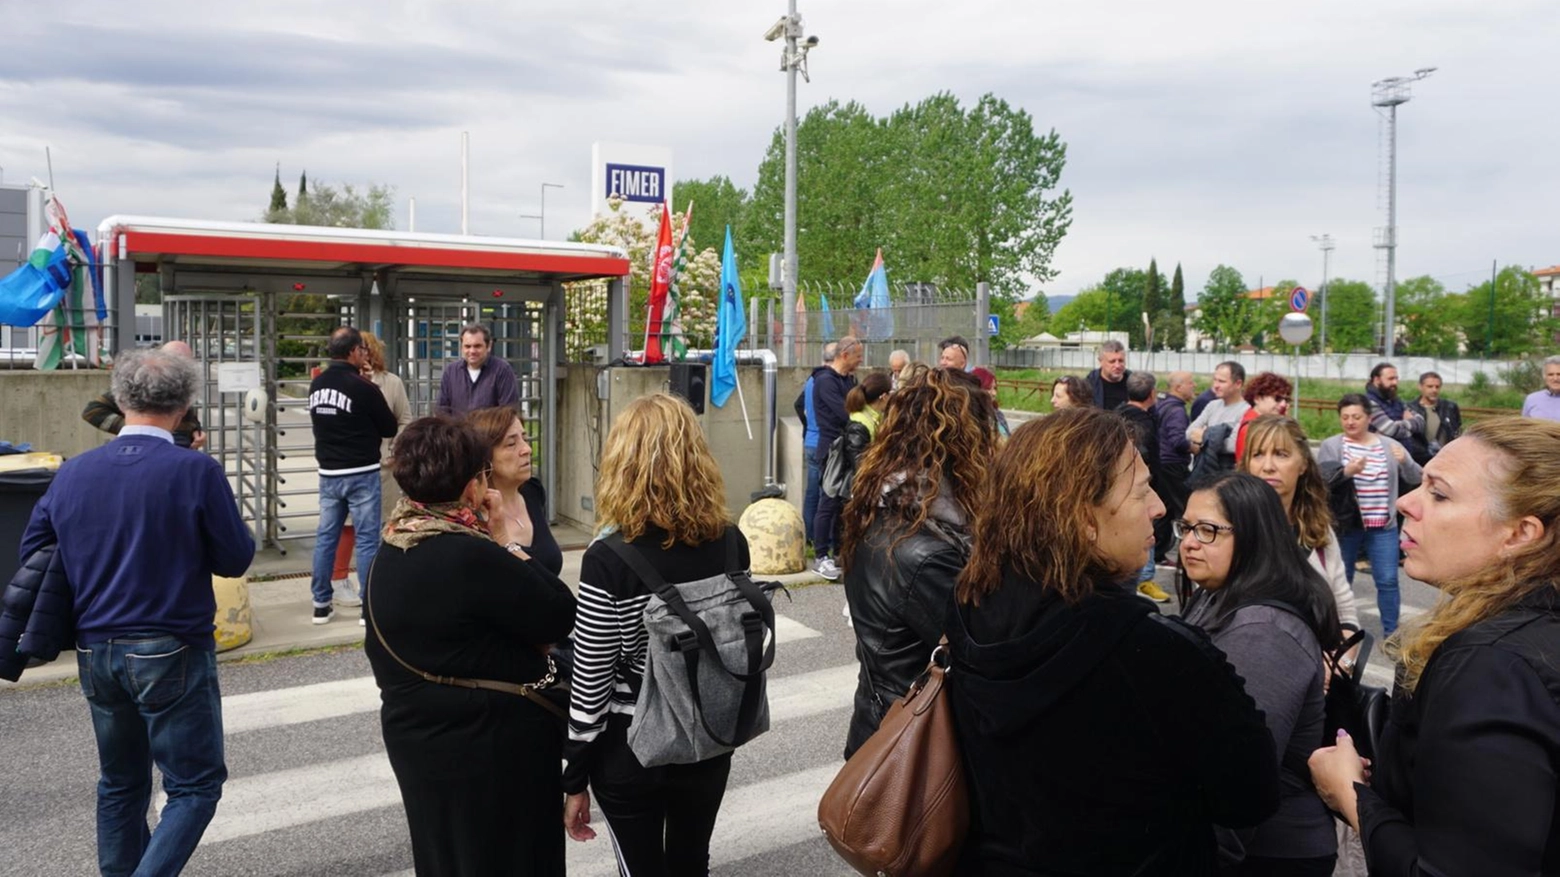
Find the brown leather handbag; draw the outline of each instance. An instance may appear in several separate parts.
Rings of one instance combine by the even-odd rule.
[[[947,638],[933,653],[931,664],[905,695],[889,707],[878,729],[847,761],[821,799],[818,811],[819,824],[837,853],[859,873],[876,877],[937,877],[954,873],[969,824],[968,793],[946,686]]]

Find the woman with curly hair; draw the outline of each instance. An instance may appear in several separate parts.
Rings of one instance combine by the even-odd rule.
[[[1270,414],[1287,415],[1293,393],[1293,386],[1290,381],[1272,372],[1262,372],[1246,383],[1243,397],[1249,407],[1240,420],[1236,435],[1235,452],[1237,461],[1242,457],[1248,427],[1257,417]]]
[[[1265,481],[1277,492],[1311,567],[1327,581],[1337,607],[1337,613],[1344,629],[1358,630],[1359,621],[1352,588],[1345,575],[1345,564],[1332,523],[1327,486],[1301,426],[1293,419],[1279,415],[1265,415],[1250,421],[1243,453],[1238,462],[1238,468]]]
[[[1560,873],[1560,675],[1560,452],[1560,424],[1512,417],[1481,421],[1448,445],[1425,466],[1422,486],[1398,500],[1407,574],[1442,589],[1437,606],[1387,643],[1398,664],[1397,686],[1374,764],[1365,766],[1347,735],[1310,756],[1311,776],[1322,799],[1360,832],[1371,875],[1480,875],[1486,877]]]
[[[970,524],[996,443],[992,401],[974,378],[962,371],[938,369],[920,372],[891,396],[876,438],[860,460],[845,518],[841,557],[845,559],[845,592],[857,639],[856,654],[861,667],[845,749],[847,759],[877,729],[889,704],[903,695],[925,667],[943,632],[954,583],[968,556]]]
[[[692,409],[679,397],[660,392],[633,400],[615,419],[605,441],[595,493],[598,539],[587,549],[582,560],[568,739],[564,751],[565,829],[575,841],[591,840],[590,795],[593,791],[607,822],[623,874],[707,875],[709,845],[731,766],[731,752],[697,762],[643,767],[628,744],[627,734],[642,686],[649,641],[644,612],[653,594],[648,584],[601,537],[614,532],[668,583],[682,583],[726,574],[728,548],[734,548],[743,570],[750,564],[747,542],[729,520],[722,476]]]
[[[1155,605],[1137,597],[1135,575],[1154,545],[1153,522],[1165,512],[1124,420],[1115,414],[1086,406],[1022,424],[995,458],[975,520],[973,549],[947,620],[950,661],[947,683],[970,794],[971,823],[959,875],[1086,874],[1101,877],[1195,877],[1217,873],[1214,826],[1256,826],[1275,812],[1280,799],[1277,755],[1262,715],[1222,653],[1196,628],[1160,615]]]
[[[1069,408],[1087,407],[1092,405],[1092,394],[1087,384],[1082,379],[1072,375],[1064,375],[1056,380],[1053,384],[1051,400],[1052,410],[1057,411]]]

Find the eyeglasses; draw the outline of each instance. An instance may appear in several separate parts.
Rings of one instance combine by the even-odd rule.
[[[1183,520],[1173,521],[1172,527],[1174,535],[1178,539],[1184,540],[1189,532],[1200,544],[1210,544],[1215,542],[1221,532],[1234,532],[1234,527],[1227,525],[1220,525],[1207,522],[1200,522],[1196,524]]]
[[[486,481],[491,481],[494,473],[493,467],[489,466],[479,470],[478,477]]]

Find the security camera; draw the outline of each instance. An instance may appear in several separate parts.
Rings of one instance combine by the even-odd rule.
[[[786,27],[789,23],[789,18],[786,16],[781,16],[764,34],[765,41],[774,41],[784,36]]]
[[[815,35],[806,37],[802,44],[804,48],[809,49],[817,46],[819,42],[819,38]]]

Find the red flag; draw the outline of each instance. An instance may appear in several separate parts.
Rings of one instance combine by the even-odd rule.
[[[652,269],[647,318],[647,333],[644,363],[658,363],[666,360],[661,344],[662,320],[671,279],[674,257],[671,222],[667,206],[664,202],[657,242],[652,257]]]

